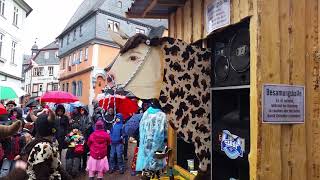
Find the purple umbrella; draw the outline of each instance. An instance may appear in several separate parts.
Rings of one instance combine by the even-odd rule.
[[[126,123],[124,129],[124,133],[129,136],[133,136],[133,135],[139,127],[140,120],[141,120],[143,115],[142,113],[140,114],[136,114],[131,117]]]

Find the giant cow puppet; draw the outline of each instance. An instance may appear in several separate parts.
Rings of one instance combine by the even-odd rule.
[[[211,131],[209,102],[210,98],[210,50],[185,43],[181,40],[175,39],[168,37],[150,39],[146,36],[142,34],[137,34],[129,38],[121,33],[114,33],[110,31],[111,38],[121,47],[120,53],[108,68],[109,74],[113,79],[116,85],[117,89],[123,89],[131,92],[136,96],[143,99],[150,99],[154,98],[159,99],[164,111],[167,115],[168,122],[179,135],[186,141],[195,145],[195,152],[199,160],[199,172],[196,179],[209,179],[211,143],[210,136]]]
[[[19,121],[17,121],[8,126],[6,125],[0,125],[0,139],[3,139],[13,135],[17,133],[20,128],[22,123]]]

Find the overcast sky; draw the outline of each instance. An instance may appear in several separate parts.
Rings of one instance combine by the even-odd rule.
[[[62,31],[76,10],[83,0],[25,0],[32,8],[33,10],[26,19],[23,30],[24,31],[22,40],[23,44],[23,49],[24,53],[30,55],[31,53],[31,48],[34,43],[35,39],[38,38],[37,43],[40,49],[45,46],[55,40],[55,39]]]

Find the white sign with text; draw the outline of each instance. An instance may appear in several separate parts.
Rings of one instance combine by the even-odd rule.
[[[222,27],[226,26],[230,24],[230,0],[211,0],[211,1],[207,3],[206,10],[206,29],[208,34],[209,34],[213,31]]]
[[[273,84],[264,84],[263,87],[262,114],[262,118],[264,123],[277,123],[281,124],[300,123],[304,123],[305,117],[305,87],[303,86],[284,85],[278,84],[277,85]]]

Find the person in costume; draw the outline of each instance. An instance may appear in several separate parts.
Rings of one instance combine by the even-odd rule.
[[[148,172],[152,172],[159,175],[159,171],[165,168],[165,162],[163,159],[159,159],[155,158],[155,153],[158,151],[164,151],[166,146],[167,136],[167,124],[166,113],[162,112],[161,107],[158,101],[154,99],[151,104],[151,105],[146,111],[143,115],[142,119],[140,120],[139,131],[139,149],[137,158],[136,171]]]
[[[54,140],[55,126],[54,119],[55,121],[55,115],[52,110],[48,109],[48,113],[44,113],[38,116],[35,122],[36,135],[35,139],[26,145],[23,151],[20,156],[15,159],[19,159],[16,163],[15,168],[3,179],[13,180],[11,179],[24,180],[34,180],[43,179],[54,180],[52,179],[62,180],[66,179],[67,180],[71,179],[69,175],[65,172],[61,166],[60,157],[58,149],[58,143]]]

